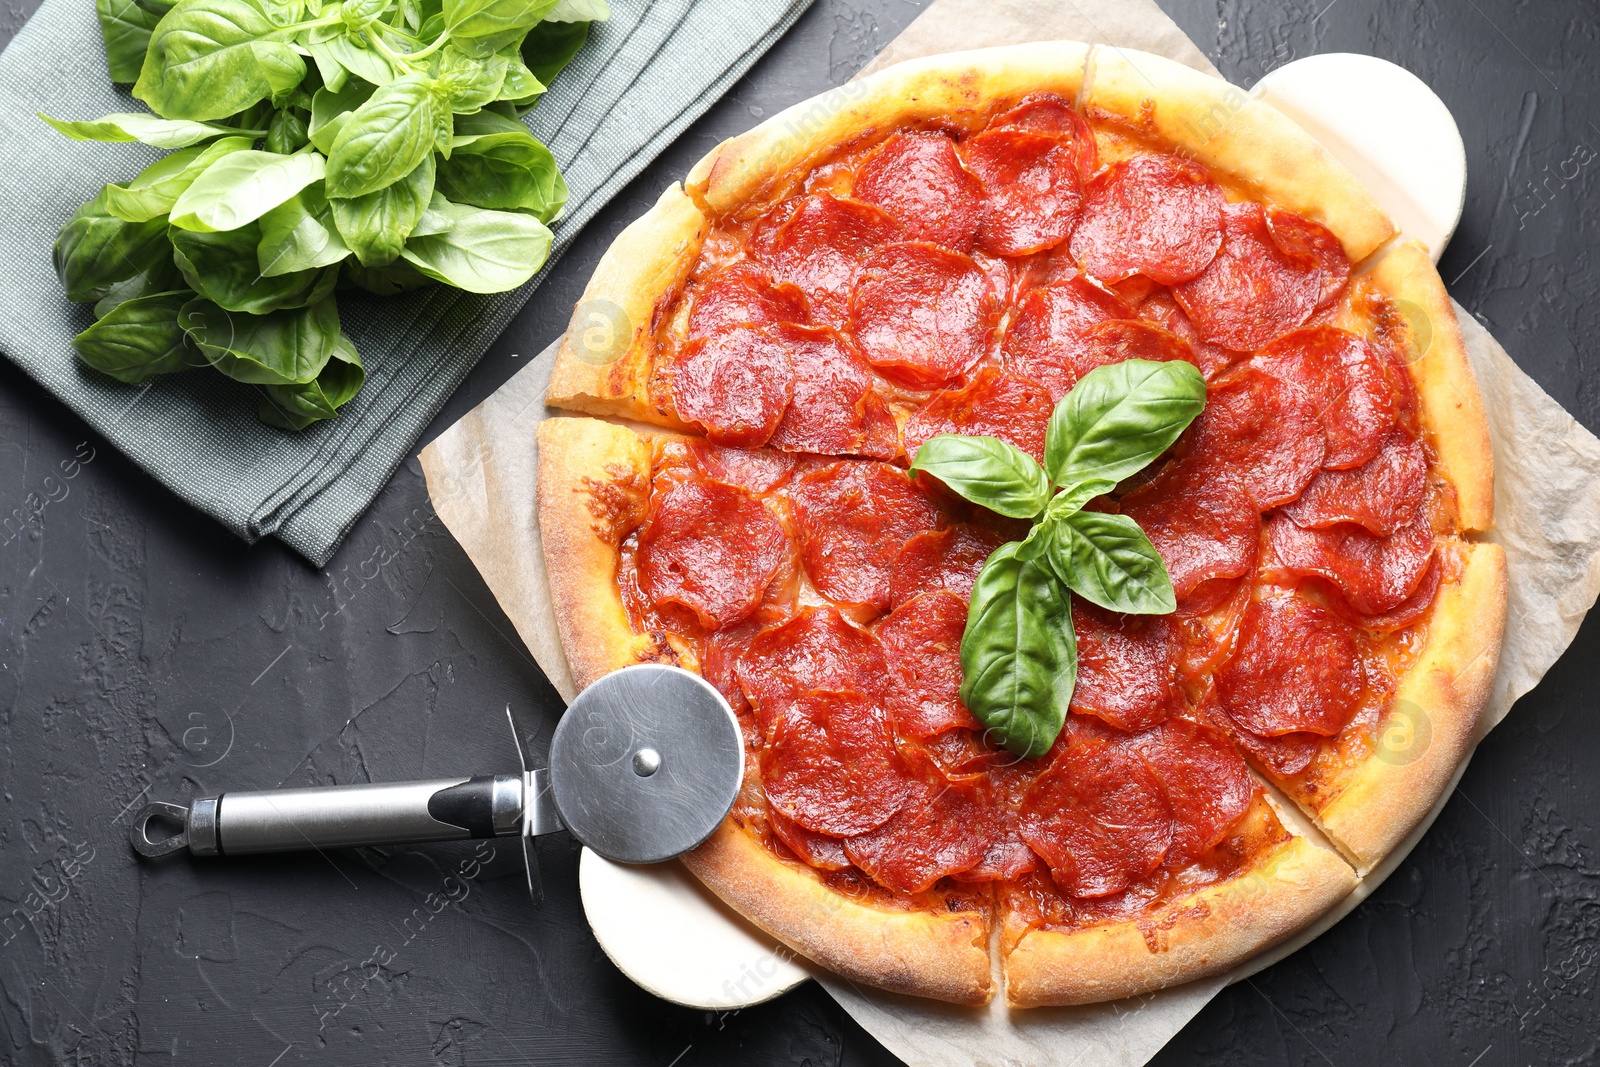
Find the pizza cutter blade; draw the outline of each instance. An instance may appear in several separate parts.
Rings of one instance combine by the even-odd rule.
[[[705,841],[730,811],[744,773],[744,746],[738,722],[723,696],[704,679],[681,668],[652,664],[625,668],[596,681],[573,702],[554,732],[548,767],[520,773],[407,782],[222,793],[195,799],[186,806],[156,801],[141,808],[129,831],[133,849],[151,859],[186,850],[199,857],[522,835],[523,840],[564,829],[596,853],[623,864],[655,863],[680,855]],[[152,822],[176,823],[179,832],[165,837],[151,836]]]

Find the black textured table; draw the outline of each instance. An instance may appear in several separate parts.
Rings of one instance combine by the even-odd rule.
[[[531,908],[513,844],[447,846],[217,862],[136,863],[126,844],[127,816],[136,802],[237,788],[515,769],[505,705],[543,751],[560,707],[471,566],[431,513],[415,459],[403,467],[324,573],[271,542],[248,549],[162,491],[13,368],[0,362],[0,514],[25,530],[0,548],[0,1064],[330,1064],[878,1064],[895,1062],[815,986],[725,1017],[676,1008],[642,993],[610,965],[590,935],[576,896],[576,847],[564,838],[539,844],[547,900]],[[1600,623],[1589,622],[1565,657],[1486,742],[1433,830],[1392,878],[1337,928],[1291,959],[1220,995],[1157,1058],[1155,1063],[1456,1064],[1462,1067],[1593,1062],[1600,1050],[1600,733],[1595,726]],[[1491,328],[1516,361],[1592,430],[1600,429],[1600,273],[1594,162],[1600,142],[1600,18],[1591,2],[1468,0],[1402,5],[1369,0],[1161,0],[1229,78],[1245,86],[1290,59],[1327,50],[1374,53],[1407,66],[1440,92],[1461,123],[1471,169],[1465,218],[1440,268],[1455,297]],[[604,245],[710,146],[774,111],[845,79],[918,13],[906,0],[821,0],[747,78],[596,221],[438,419],[431,436],[481,400],[557,335]],[[34,5],[21,0],[0,10],[0,38],[9,39]]]

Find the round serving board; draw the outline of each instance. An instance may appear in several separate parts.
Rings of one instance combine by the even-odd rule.
[[[1256,85],[1251,94],[1277,107],[1304,128],[1360,179],[1405,235],[1423,241],[1436,263],[1457,226],[1464,204],[1466,172],[1464,145],[1449,109],[1419,78],[1393,63],[1367,55],[1336,53],[1303,58],[1272,71]],[[635,868],[612,863],[585,849],[580,860],[580,890],[586,914],[600,945],[616,966],[647,991],[674,1003],[709,1010],[729,1010],[768,1001],[811,977],[790,951],[728,909],[676,862]],[[1403,856],[1420,832],[1365,882],[1355,895],[1362,898]],[[1300,943],[1298,939],[1271,956],[1274,960]]]

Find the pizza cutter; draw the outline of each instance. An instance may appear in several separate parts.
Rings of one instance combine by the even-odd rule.
[[[188,806],[154,801],[141,809],[129,830],[133,849],[152,859],[187,849],[193,856],[216,856],[512,836],[520,836],[529,862],[530,890],[538,897],[527,839],[565,829],[595,853],[623,864],[650,864],[675,857],[704,842],[730,811],[744,772],[744,745],[737,719],[721,694],[702,677],[677,667],[651,664],[623,668],[593,683],[571,704],[554,732],[547,768],[515,773],[392,783],[228,792],[196,798]],[[166,837],[151,836],[155,822],[175,823],[179,831]]]

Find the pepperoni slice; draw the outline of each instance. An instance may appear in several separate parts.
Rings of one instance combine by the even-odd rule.
[[[865,260],[850,297],[849,329],[871,363],[890,378],[916,389],[943,386],[964,373],[984,355],[999,310],[989,279],[970,257],[923,242],[906,242],[884,247]]]
[[[899,226],[882,211],[871,205],[822,193],[800,198],[785,220],[770,232],[757,232],[752,244],[766,257],[776,283],[795,286],[809,301],[812,322],[836,326],[844,324],[850,288],[862,259],[877,247],[903,238]]]
[[[919,739],[956,728],[978,730],[982,728],[962,702],[959,694],[962,678],[960,647],[967,619],[967,605],[949,592],[935,591],[915,597],[893,610],[876,628],[890,674],[889,703],[898,734]]]
[[[1221,248],[1199,276],[1174,286],[1172,292],[1205,340],[1239,351],[1254,351],[1269,341],[1304,324],[1314,312],[1323,296],[1324,272],[1318,261],[1307,257],[1298,241],[1290,251],[1280,247],[1268,226],[1262,205],[1243,201],[1223,207],[1224,237]]]
[[[1093,133],[1087,122],[1062,98],[1049,94],[1035,94],[1027,97],[1016,107],[998,116],[989,123],[989,129],[1012,127],[1056,134],[1070,138],[1074,143],[1078,175],[1082,181],[1087,181],[1096,169],[1096,147]]]
[[[1168,291],[1164,290],[1148,296],[1139,306],[1138,314],[1142,318],[1164,328],[1184,340],[1194,354],[1196,362],[1208,382],[1218,378],[1227,368],[1244,359],[1246,355],[1207,342],[1200,337],[1192,322]]]
[[[831,329],[788,328],[789,344],[788,355],[796,376],[790,401],[768,444],[786,452],[806,452],[833,455],[864,454],[888,459],[898,452],[898,434],[885,404],[876,391],[873,373],[854,345]]]
[[[1184,361],[1200,367],[1200,360],[1187,341],[1166,329],[1134,318],[1102,322],[1089,333],[1087,349],[1076,363],[1079,378],[1096,368],[1133,359],[1156,361]]]
[[[997,530],[963,523],[943,529],[918,534],[907,541],[895,559],[891,569],[890,606],[897,607],[922,593],[943,590],[953,594],[965,602],[970,600],[972,589],[987,559],[1007,538]]]
[[[1235,655],[1217,675],[1217,691],[1223,708],[1232,719],[1251,732],[1268,737],[1297,733],[1333,736],[1348,723],[1364,686],[1363,675],[1353,631],[1348,624],[1315,602],[1291,593],[1281,593],[1253,603],[1242,620]]]
[[[1287,210],[1269,207],[1266,213],[1266,222],[1275,242],[1284,252],[1314,262],[1320,273],[1320,292],[1315,311],[1319,312],[1331,307],[1343,291],[1348,280],[1350,265],[1339,239],[1325,227]]]
[[[1012,444],[1043,462],[1046,434],[1053,407],[1050,394],[1040,386],[992,367],[983,367],[967,386],[937,393],[912,415],[905,426],[905,447],[908,456],[913,457],[924,442],[938,434],[951,433],[973,436],[995,436]]]
[[[1079,275],[1031,290],[1021,299],[1003,345],[1007,370],[1047,387],[1054,403],[1077,382],[1079,357],[1089,350],[1089,337],[1094,327],[1108,320],[1129,318],[1130,310],[1112,293]]]
[[[762,782],[771,808],[808,830],[839,837],[865,833],[886,823],[916,794],[916,785],[893,746],[887,718],[879,702],[858,692],[805,692],[781,708],[761,755]]]
[[[903,893],[920,893],[930,888],[937,880],[969,870],[984,858],[987,848],[987,830],[992,819],[990,811],[970,788],[950,783],[936,787],[919,783],[919,792],[908,800],[897,814],[874,831],[845,839],[844,850],[851,860],[879,885]]]
[[[1374,534],[1387,535],[1415,521],[1420,514],[1427,482],[1427,459],[1421,445],[1402,432],[1395,431],[1385,441],[1379,452],[1363,466],[1345,470],[1323,470],[1311,481],[1298,499],[1285,507],[1284,512],[1302,527],[1321,528],[1344,522],[1354,522]]]
[[[1152,730],[1130,736],[1125,743],[1141,754],[1161,783],[1173,816],[1173,850],[1183,858],[1194,860],[1218,844],[1251,806],[1259,790],[1243,759],[1216,728],[1175,717]]]
[[[1074,897],[1093,898],[1119,893],[1160,866],[1173,838],[1173,819],[1161,785],[1143,758],[1130,749],[1100,736],[1074,733],[1069,743],[1057,746],[1057,755],[1024,797],[1019,811],[1022,838],[1043,858],[1060,890]]]
[[[1307,733],[1293,733],[1272,737],[1266,737],[1248,731],[1227,714],[1214,697],[1202,707],[1208,719],[1226,732],[1243,752],[1271,771],[1282,777],[1291,777],[1304,771],[1316,757],[1325,742],[1321,736]]]
[[[1119,729],[1132,731],[1149,729],[1182,709],[1185,701],[1177,680],[1178,635],[1170,623],[1160,616],[1128,616],[1108,612],[1075,596],[1072,603],[1073,627],[1077,636],[1078,674],[1070,705],[1074,712],[1090,714]]]
[[[900,224],[912,239],[932,242],[964,253],[972,247],[979,223],[981,190],[976,180],[961,167],[952,139],[934,132],[913,132],[892,135],[867,158],[856,176],[853,197],[878,207]]]
[[[1299,388],[1311,401],[1322,422],[1328,445],[1325,466],[1338,469],[1357,467],[1372,460],[1391,431],[1397,428],[1399,396],[1382,352],[1357,335],[1333,327],[1319,326],[1294,331],[1272,342],[1253,361],[1257,367]]]
[[[687,343],[669,369],[673,403],[680,418],[700,424],[714,443],[735,446],[758,446],[773,436],[795,389],[795,373],[788,354],[799,327],[781,324],[762,328],[736,327]]]
[[[1193,280],[1212,262],[1223,242],[1224,195],[1200,167],[1168,156],[1141,155],[1109,165],[1089,182],[1084,198],[1083,215],[1071,243],[1072,254],[1086,274],[1107,282],[1117,282],[1139,273],[1165,286]]]
[[[1326,449],[1321,429],[1312,406],[1300,392],[1274,377],[1249,367],[1223,384],[1209,387],[1206,408],[1185,435],[1182,448],[1221,475],[1238,481],[1261,511],[1293,501],[1320,470]]]
[[[779,521],[760,501],[743,490],[725,483],[692,479],[680,483],[653,501],[651,512],[639,534],[638,568],[644,591],[658,608],[669,603],[691,610],[702,626],[713,631],[741,621],[755,610],[784,557],[788,539]]]
[[[701,657],[700,670],[704,677],[715,686],[728,702],[737,715],[744,715],[751,707],[737,676],[737,666],[755,637],[772,625],[772,621],[764,618],[759,610],[743,622],[715,632],[706,643]]]
[[[975,136],[963,145],[963,157],[982,185],[984,194],[976,244],[983,251],[996,256],[1024,256],[1053,247],[1066,239],[1077,222],[1083,201],[1078,176],[1078,146],[1072,139],[1022,128],[994,128]]]
[[[1278,565],[1292,573],[1316,575],[1335,583],[1351,606],[1364,615],[1378,615],[1395,609],[1418,588],[1435,550],[1433,531],[1424,516],[1384,538],[1348,523],[1323,529],[1304,529],[1286,516],[1273,516],[1267,525],[1268,543]]]
[[[746,325],[758,326],[781,322],[804,324],[807,320],[805,299],[794,285],[777,285],[766,270],[749,261],[740,261],[710,274],[693,288],[687,330],[691,338],[711,335],[727,327]]]
[[[1139,524],[1164,561],[1180,602],[1209,580],[1242,576],[1255,567],[1261,524],[1259,513],[1247,493],[1233,480],[1217,476],[1203,464],[1184,462],[1169,465],[1148,483],[1128,493],[1120,501],[1121,510]]]
[[[888,605],[891,568],[898,553],[912,536],[934,528],[940,521],[940,511],[905,473],[884,464],[855,461],[838,463],[804,475],[793,489],[803,563],[818,591],[838,603],[863,606],[882,612]]]
[[[781,710],[808,690],[857,691],[875,699],[882,693],[886,671],[881,645],[873,634],[849,623],[832,607],[808,608],[790,620],[760,631],[738,658],[735,673],[740,688],[755,706],[762,733],[769,733]]]
[[[767,816],[772,831],[795,855],[810,866],[824,870],[842,870],[851,866],[851,862],[845,851],[843,839],[809,830],[790,819],[775,808],[769,806]]]
[[[1415,591],[1393,609],[1378,615],[1356,615],[1353,610],[1346,607],[1351,613],[1356,624],[1366,629],[1387,633],[1406,628],[1421,619],[1432,605],[1442,580],[1442,566],[1439,553],[1435,553]]]
[[[1010,763],[995,768],[988,774],[988,792],[991,821],[988,828],[988,840],[984,856],[975,866],[955,877],[957,881],[968,882],[1011,880],[1038,869],[1042,865],[1039,857],[1022,837],[1018,806],[1038,772],[1030,761],[1022,765]]]
[[[759,495],[776,488],[788,480],[797,462],[793,456],[778,451],[741,449],[720,446],[700,438],[691,438],[688,443],[688,452],[694,466],[708,477],[737,486]]]

